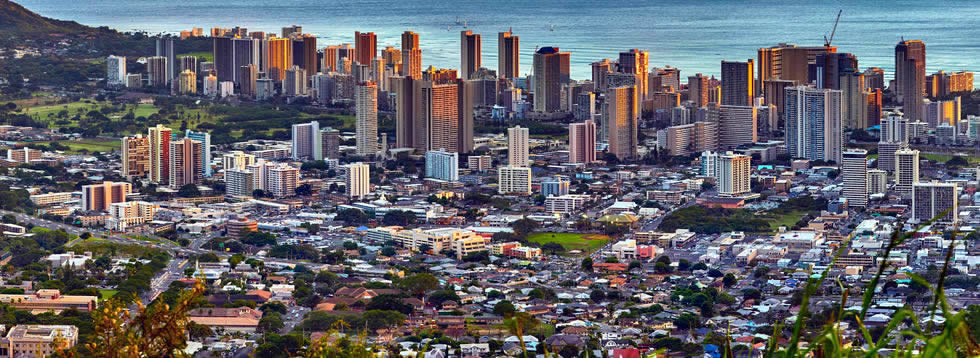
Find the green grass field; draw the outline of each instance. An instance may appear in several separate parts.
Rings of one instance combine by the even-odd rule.
[[[177,55],[178,59],[182,56],[190,56],[201,57],[205,58],[207,62],[213,62],[213,53],[211,52],[192,52],[194,53],[189,53],[181,54]]]
[[[69,153],[74,154],[81,153],[83,150],[89,153],[119,151],[121,143],[117,140],[107,139],[87,138],[89,139],[57,141],[59,144],[68,146],[70,148]],[[35,142],[38,144],[48,145],[52,142],[45,141],[43,142]]]
[[[145,241],[158,244],[180,246],[175,243],[169,240],[163,239],[156,239],[148,237],[143,236],[131,235],[125,235],[124,237],[130,238],[136,240]]]
[[[118,290],[106,289],[100,289],[101,299],[99,300],[103,301],[107,300],[111,298],[116,295],[119,291]]]
[[[70,116],[76,113],[81,109],[83,113],[99,108],[99,103],[93,100],[86,99],[80,101],[63,104],[45,105],[25,108],[23,113],[39,118],[43,120],[54,116],[63,110],[66,110]]]
[[[567,250],[578,250],[589,253],[593,252],[610,240],[610,236],[599,234],[558,233],[539,232],[531,234],[528,238],[529,242],[537,243],[542,245],[546,243],[554,242],[561,244]]]
[[[803,211],[794,211],[783,215],[773,216],[767,216],[771,230],[773,233],[777,232],[779,227],[782,226],[789,228],[793,227],[807,212]]]
[[[943,163],[953,158],[953,155],[931,154],[920,154],[922,159],[932,160],[938,162]],[[980,163],[980,157],[971,156],[967,155],[963,155],[962,158],[966,159],[969,163],[974,164]]]

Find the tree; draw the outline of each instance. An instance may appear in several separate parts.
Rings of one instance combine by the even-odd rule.
[[[340,211],[336,214],[335,220],[341,221],[348,225],[353,225],[367,223],[369,220],[368,216],[363,211],[356,209],[345,209]]]
[[[209,326],[198,324],[192,321],[187,324],[188,333],[191,339],[202,340],[215,334]]]
[[[523,357],[527,358],[528,354],[524,340],[524,336],[527,332],[534,331],[539,324],[538,320],[526,312],[517,312],[513,317],[505,319],[503,325],[509,333],[517,337],[523,352]]]
[[[188,198],[201,196],[201,192],[198,189],[196,184],[185,184],[178,190],[177,195],[181,197]]]
[[[416,224],[417,220],[416,216],[413,212],[402,210],[393,210],[388,212],[383,216],[382,221],[383,225],[396,226],[407,226]]]
[[[511,224],[511,228],[512,228],[516,236],[520,238],[525,238],[531,233],[538,229],[539,225],[537,221],[531,219],[523,218],[518,220]]]
[[[307,196],[312,195],[313,191],[312,192],[312,187],[308,184],[303,184],[301,185],[296,187],[295,190],[296,195],[301,196]]]
[[[725,287],[731,287],[737,284],[737,278],[732,273],[728,273],[727,275],[726,273],[723,279],[723,283]]]
[[[635,269],[641,269],[643,264],[638,261],[634,260],[629,263],[628,270],[631,271]]]
[[[505,317],[511,317],[516,311],[515,306],[509,301],[505,300],[501,300],[501,301],[494,305],[493,312],[494,314]]]
[[[713,268],[709,270],[707,274],[708,276],[714,278],[723,277],[725,274],[719,270],[715,268]]]
[[[452,290],[440,290],[434,292],[428,297],[427,301],[433,304],[438,306],[447,301],[453,301],[458,303],[460,300],[459,296]]]
[[[683,313],[677,317],[674,321],[674,325],[680,330],[684,330],[693,329],[698,327],[700,323],[699,319],[696,315],[689,313]]]
[[[257,327],[259,331],[268,333],[269,332],[277,332],[283,328],[284,324],[279,313],[265,313],[262,317],[259,322]]]
[[[606,297],[605,292],[602,290],[598,289],[594,289],[590,294],[590,299],[595,302],[599,302],[603,301]]]
[[[396,255],[396,249],[393,247],[389,246],[381,249],[380,252],[381,255],[389,257],[392,257]]]
[[[542,252],[551,255],[558,255],[565,252],[564,246],[556,242],[549,242],[544,244],[541,248]]]
[[[659,274],[665,274],[670,273],[672,272],[672,268],[668,265],[663,262],[658,260],[655,264],[654,267],[654,271]]]
[[[743,297],[743,299],[749,300],[747,299],[761,300],[762,296],[762,292],[757,289],[751,288],[749,288],[742,291]]]
[[[696,262],[691,268],[692,271],[703,271],[708,270],[708,266],[704,263],[702,262]],[[721,276],[716,276],[719,277]]]
[[[685,259],[681,259],[678,263],[678,270],[681,271],[688,271],[691,267],[690,261],[689,261]]]
[[[343,248],[346,250],[356,250],[358,249],[358,245],[356,242],[352,241],[345,241],[343,244]]]
[[[593,270],[593,261],[591,257],[587,257],[582,260],[581,265],[582,270],[586,272],[592,272]]]
[[[437,289],[439,286],[439,282],[437,278],[431,274],[427,273],[419,273],[405,278],[400,281],[399,286],[413,295],[417,297],[422,297],[427,292]]]
[[[396,311],[405,314],[411,314],[414,309],[411,305],[403,302],[402,299],[395,295],[389,294],[381,294],[371,299],[371,301],[364,307],[368,310],[383,310]]]
[[[764,265],[760,265],[754,270],[753,275],[755,278],[766,279],[768,278],[768,274],[770,270],[769,266]]]
[[[281,314],[287,314],[287,307],[281,302],[275,301],[271,301],[264,304],[259,309],[266,314],[275,312]]]

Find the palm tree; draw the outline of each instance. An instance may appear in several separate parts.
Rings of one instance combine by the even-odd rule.
[[[525,332],[535,329],[540,323],[536,318],[525,312],[517,312],[512,317],[505,319],[504,326],[508,332],[517,336],[522,349],[524,358],[528,357],[526,346],[523,336]]]

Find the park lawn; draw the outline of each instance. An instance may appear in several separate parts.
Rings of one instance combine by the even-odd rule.
[[[83,113],[99,108],[99,103],[90,99],[85,99],[79,101],[68,103],[37,106],[29,107],[25,107],[24,112],[32,117],[36,117],[43,120],[53,117],[62,110],[67,110],[69,114],[69,117],[78,112],[79,109],[83,109]]]
[[[189,53],[181,54],[177,55],[178,59],[182,56],[188,56],[203,57],[205,58],[207,62],[213,62],[213,53],[211,52],[191,52],[193,53]]]
[[[124,237],[130,238],[136,240],[145,241],[165,245],[169,244],[170,245],[179,246],[179,245],[169,240],[165,239],[156,239],[148,237],[143,236],[131,235],[125,235]]]
[[[578,250],[588,253],[593,252],[610,240],[609,235],[595,234],[567,233],[560,233],[538,232],[530,235],[527,240],[542,245],[546,243],[553,242],[560,243],[567,251]]]
[[[118,290],[106,289],[101,289],[99,290],[101,297],[100,301],[105,301],[110,299],[114,296],[119,292]]]
[[[789,228],[793,227],[807,212],[803,211],[794,211],[781,215],[771,216],[767,216],[767,220],[769,221],[770,229],[773,233],[777,232],[779,227],[782,226]]]
[[[938,162],[943,163],[953,158],[953,155],[931,154],[923,154],[919,155],[924,159],[931,160]],[[980,157],[973,156],[969,155],[964,155],[960,157],[962,157],[970,162],[968,163],[975,164],[980,163]]]

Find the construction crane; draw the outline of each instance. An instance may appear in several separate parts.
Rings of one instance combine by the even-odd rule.
[[[825,34],[824,38],[825,42],[825,47],[829,48],[830,47],[836,31],[836,29],[839,23],[840,17],[842,13],[842,9],[840,9],[838,13],[831,33],[829,38],[829,40]]]

